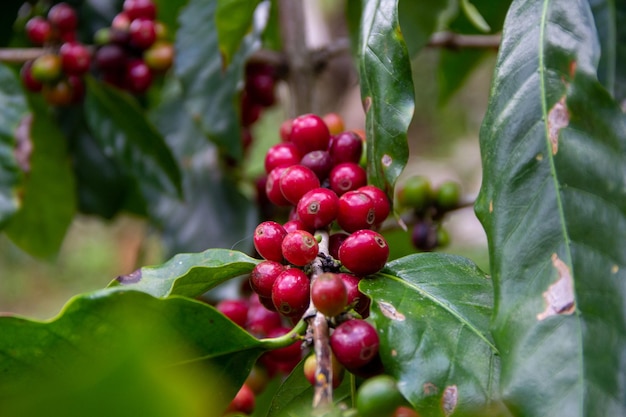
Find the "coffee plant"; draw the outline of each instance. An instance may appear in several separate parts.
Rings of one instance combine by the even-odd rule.
[[[0,17],[0,229],[15,245],[36,258],[51,259],[58,252],[70,223],[78,213],[111,219],[123,212],[144,217],[160,232],[170,260],[114,278],[107,288],[73,297],[56,317],[41,322],[5,312],[0,319],[0,416],[349,416],[617,417],[626,415],[626,126],[626,3],[619,0],[456,0],[433,2],[414,0],[350,0],[342,1],[345,36],[317,49],[308,48],[303,2],[286,0],[74,0],[65,2],[4,0]],[[456,182],[433,183],[424,175],[397,181],[409,158],[407,133],[419,96],[414,94],[412,66],[420,66],[419,50],[442,48],[439,74],[451,95],[485,55],[497,53],[488,106],[479,135],[483,177],[479,195],[470,201]],[[489,272],[483,271],[469,259],[439,251],[450,239],[442,223],[447,213],[472,204],[488,238]],[[321,96],[341,89],[322,76],[341,53],[357,66],[365,127],[352,129]],[[286,116],[272,128],[275,140],[261,152],[255,151],[257,125],[268,110],[282,107]],[[391,257],[388,230],[403,229],[416,252],[400,258]],[[263,175],[252,178],[244,173],[250,164],[262,165]]]

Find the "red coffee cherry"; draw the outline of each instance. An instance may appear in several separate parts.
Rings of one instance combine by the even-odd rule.
[[[222,300],[216,305],[216,309],[236,324],[243,328],[247,324],[248,310],[248,303],[243,300]]]
[[[33,61],[26,61],[22,66],[20,70],[20,77],[24,86],[28,91],[35,92],[39,92],[42,90],[43,84],[39,81],[34,78],[32,74],[32,67]]]
[[[246,329],[254,336],[260,338],[264,337],[273,329],[282,326],[282,320],[272,303],[272,310],[265,307],[256,293],[255,293],[250,296],[249,302],[248,318],[246,324]]]
[[[376,232],[369,230],[359,230],[350,235],[343,243],[339,249],[338,257],[341,263],[349,270],[356,275],[363,276],[373,274],[379,271],[384,267],[389,255],[389,247],[383,236]]]
[[[296,209],[298,216],[303,223],[313,229],[319,229],[327,227],[337,216],[339,208],[339,200],[336,194],[332,191],[325,188],[316,188],[304,194],[298,203]]]
[[[283,142],[288,142],[292,127],[293,121],[293,119],[287,119],[281,123],[279,130],[280,137]]]
[[[335,164],[350,162],[358,164],[361,158],[363,147],[363,141],[353,132],[347,131],[338,134],[331,139],[331,144],[329,150],[329,152]]]
[[[313,282],[311,288],[311,300],[317,310],[326,316],[333,317],[343,312],[347,304],[347,290],[341,277],[333,273],[321,273]]]
[[[295,268],[290,268],[281,273],[277,278],[272,289],[272,300],[278,312],[285,316],[297,318],[301,317],[309,306],[310,296],[310,283],[308,277],[302,270]]]
[[[340,196],[346,192],[354,190],[366,185],[367,181],[367,175],[364,169],[357,164],[348,162],[337,165],[333,168],[329,175],[330,184],[330,188]]]
[[[304,266],[310,263],[316,258],[319,251],[319,246],[317,241],[311,233],[303,230],[296,230],[286,235],[282,242],[282,253],[285,259],[292,264],[298,266]]]
[[[255,405],[255,395],[251,388],[244,383],[235,396],[227,408],[226,413],[237,413],[250,414],[254,411]]]
[[[298,204],[299,201],[302,196],[311,190],[320,187],[320,181],[314,172],[305,166],[299,165],[294,165],[286,168],[281,174],[279,182],[280,190],[287,201],[294,205]]]
[[[298,230],[303,230],[312,233],[316,230],[315,229],[307,226],[302,221],[298,219],[293,219],[295,220],[290,220],[287,222],[283,224],[283,226],[287,232],[288,233]]]
[[[359,280],[361,279],[354,275],[346,273],[340,273],[336,275],[339,275],[343,281],[347,291],[347,305],[352,307],[362,318],[367,318],[369,315],[370,299],[358,289]]]
[[[152,74],[149,68],[142,59],[134,59],[129,61],[126,68],[125,79],[125,85],[128,90],[136,94],[141,94],[148,90],[152,83]]]
[[[388,216],[390,212],[391,208],[389,200],[386,194],[380,189],[372,185],[367,185],[356,190],[367,195],[371,198],[374,203],[375,213],[375,219],[374,224],[377,225],[383,222]]]
[[[329,174],[333,167],[333,161],[328,151],[316,150],[318,151],[313,151],[306,154],[301,158],[300,164],[309,168],[316,174],[318,178],[322,181],[327,178]]]
[[[89,70],[91,62],[91,55],[89,50],[85,45],[75,42],[66,42],[60,47],[59,52],[61,59],[62,67],[64,72],[69,75],[81,75],[85,73]]]
[[[262,72],[256,72],[248,75],[246,78],[245,88],[247,93],[253,101],[264,107],[271,107],[275,102],[275,93],[274,95],[275,80],[273,74]]]
[[[348,191],[339,198],[339,209],[337,219],[339,226],[346,231],[351,233],[363,229],[370,229],[375,223],[375,207],[374,203],[370,197],[364,193],[357,191]]]
[[[297,340],[296,342],[288,346],[281,348],[268,351],[267,354],[269,357],[277,361],[289,361],[297,358],[298,362],[302,355],[302,340]],[[267,335],[268,338],[274,338],[282,336],[288,333],[291,329],[281,326],[270,331]]]
[[[379,348],[379,337],[372,325],[363,320],[354,319],[344,322],[335,329],[330,338],[330,342],[332,350],[337,360],[349,370],[362,367],[367,364],[377,355]]]
[[[78,18],[75,10],[68,4],[63,2],[55,5],[50,9],[47,16],[50,23],[61,33],[71,32],[76,30],[78,23]]]
[[[292,204],[285,198],[280,188],[280,178],[282,174],[288,167],[277,167],[272,170],[269,174],[267,178],[266,187],[266,193],[267,197],[274,205],[281,206],[288,206]]]
[[[337,232],[329,236],[329,253],[333,258],[338,259],[338,252],[341,245],[349,235],[349,234],[341,232]]]
[[[144,50],[150,47],[156,41],[156,31],[153,21],[145,18],[136,18],[130,23],[129,30],[130,39],[129,40],[129,44],[133,47]]]
[[[27,36],[31,43],[37,46],[41,46],[48,42],[52,38],[53,30],[51,24],[44,18],[40,16],[35,16],[27,21],[25,28]]]
[[[322,118],[330,131],[331,135],[336,135],[340,133],[344,130],[344,122],[342,118],[339,114],[335,113],[327,113]]]
[[[265,158],[265,169],[267,173],[271,172],[274,168],[281,167],[286,167],[298,164],[300,162],[301,156],[300,152],[294,144],[290,143],[281,143],[271,147],[267,152]]]
[[[272,287],[276,279],[285,269],[283,265],[274,261],[263,261],[256,265],[253,269],[250,275],[249,280],[250,285],[254,292],[256,292],[259,296],[268,298],[271,297]]]
[[[125,51],[121,46],[114,44],[108,44],[100,47],[95,54],[95,63],[98,68],[103,71],[116,71],[124,69],[126,67],[127,55]]]
[[[125,0],[123,4],[123,8],[124,12],[128,15],[131,20],[139,18],[144,18],[154,20],[156,17],[156,7],[152,0]]]
[[[248,127],[255,123],[260,117],[263,107],[251,99],[249,95],[244,91],[241,98],[241,123],[243,127]]]
[[[283,257],[281,245],[284,238],[287,234],[283,227],[279,223],[272,221],[267,221],[258,225],[255,231],[253,239],[254,245],[257,251],[264,259],[279,262],[283,262]]]
[[[293,121],[289,138],[292,143],[295,144],[302,154],[317,150],[327,150],[330,140],[330,133],[327,126],[319,116],[312,114],[306,114],[296,117]]]

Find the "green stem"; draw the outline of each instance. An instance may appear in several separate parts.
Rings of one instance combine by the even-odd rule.
[[[287,333],[279,337],[273,338],[265,338],[260,340],[262,347],[267,349],[272,350],[289,346],[294,343],[298,340],[301,339],[306,330],[308,325],[305,320],[301,320]]]

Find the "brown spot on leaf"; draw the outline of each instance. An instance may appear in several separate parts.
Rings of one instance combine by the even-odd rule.
[[[448,386],[444,389],[441,401],[445,417],[451,415],[454,411],[456,407],[458,400],[458,389],[456,385],[451,385],[453,386]]]
[[[136,283],[140,281],[142,277],[142,274],[141,269],[138,269],[126,275],[121,275],[116,278],[116,279],[120,284],[125,285]]]
[[[615,264],[615,265],[612,266],[611,271],[613,274],[617,274],[617,273],[619,270],[619,266]]]
[[[492,199],[489,203],[489,212],[492,213],[493,211],[493,201]]]
[[[382,314],[388,318],[392,320],[401,321],[405,321],[405,315],[397,311],[395,307],[391,304],[383,301],[377,301]]]
[[[15,131],[15,136],[16,142],[14,152],[15,158],[21,170],[26,173],[30,172],[30,159],[33,149],[33,143],[30,136],[31,129],[33,118],[32,114],[29,113],[21,120]]]
[[[383,155],[383,156],[381,161],[383,166],[388,167],[392,164],[393,160],[391,156],[387,154]]]
[[[542,320],[554,315],[560,314],[571,315],[575,310],[575,304],[573,282],[569,267],[563,261],[558,258],[557,254],[553,254],[551,258],[554,267],[557,271],[559,277],[556,282],[549,286],[548,290],[542,294],[547,304],[545,310],[536,316],[538,320]]]
[[[423,384],[423,391],[426,396],[433,395],[439,392],[438,388],[432,383],[428,382]]]
[[[575,61],[571,61],[569,65],[569,72],[570,78],[574,78],[575,73],[577,68],[577,62]]]
[[[542,161],[543,159],[543,155],[540,153],[536,155],[535,159],[538,161]]]
[[[372,98],[368,96],[363,100],[363,104],[364,112],[367,114],[369,111],[371,107],[372,103]]]
[[[392,349],[391,351],[391,355],[392,357],[396,357],[397,355],[397,351],[396,349]]]
[[[565,95],[552,108],[549,112],[547,121],[548,127],[548,134],[552,149],[552,154],[555,155],[558,150],[558,137],[561,129],[568,126],[570,118],[570,116],[565,103]]]

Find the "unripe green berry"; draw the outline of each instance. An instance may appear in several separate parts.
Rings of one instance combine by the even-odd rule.
[[[36,58],[33,63],[31,69],[32,76],[37,80],[41,82],[51,82],[60,78],[62,71],[62,65],[60,56],[55,54],[48,53]]]
[[[413,208],[419,211],[425,209],[430,202],[431,191],[431,187],[429,179],[423,176],[413,176],[408,178],[398,193],[398,202],[401,206]]]
[[[406,405],[406,401],[399,391],[395,380],[391,377],[387,375],[380,375],[368,379],[360,386],[357,392],[356,403],[356,407],[360,417],[391,417],[399,405]]]
[[[459,206],[461,195],[461,190],[460,186],[457,182],[451,181],[446,181],[440,185],[436,192],[436,200],[437,207],[443,210],[450,210],[455,208]]]

